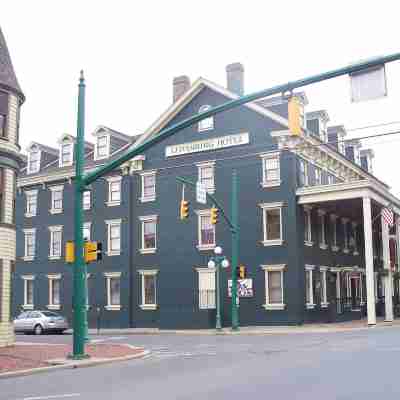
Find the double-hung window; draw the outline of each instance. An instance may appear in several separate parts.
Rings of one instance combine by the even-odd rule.
[[[111,176],[113,177],[108,177],[106,178],[108,182],[108,197],[107,206],[117,206],[121,204],[121,185],[122,177],[120,176]]]
[[[34,307],[34,282],[35,276],[33,275],[22,275],[21,278],[23,279],[24,285],[24,304],[21,306],[25,309],[32,310]]]
[[[259,205],[261,207],[263,214],[263,240],[262,242],[264,246],[278,245],[282,245],[283,241],[282,226],[282,212],[283,202],[278,202],[276,203],[263,203]]]
[[[154,201],[156,198],[156,171],[147,171],[142,173],[141,174],[141,188],[142,186],[141,199],[140,197],[141,202],[145,202]]]
[[[283,299],[284,299],[283,284],[284,271],[286,266],[282,264],[279,265],[263,265],[262,268],[265,273],[265,304],[262,306],[267,310],[283,310],[285,306]]]
[[[308,165],[306,160],[300,159],[299,162],[299,184],[301,187],[308,186]]]
[[[53,214],[58,214],[63,212],[63,185],[58,185],[60,186],[53,186],[49,188],[51,192],[51,204],[50,213]]]
[[[262,160],[262,164],[263,180],[261,183],[262,187],[268,187],[279,186],[281,182],[280,179],[280,153],[270,153],[261,155]]]
[[[209,117],[204,119],[198,122],[198,131],[200,132],[204,131],[211,130],[214,128],[214,117],[212,116]],[[212,108],[211,107],[210,105],[204,105],[200,107],[199,112],[200,113],[207,111]]]
[[[95,157],[96,160],[106,158],[109,156],[109,141],[110,139],[108,135],[103,135],[105,136],[98,136],[97,139]]]
[[[83,209],[85,210],[89,210],[91,207],[91,191],[89,190],[85,190],[83,193],[82,199],[83,205]]]
[[[144,310],[153,310],[157,309],[157,276],[158,270],[138,270],[141,277],[141,301],[140,308]]]
[[[120,255],[121,251],[121,227],[122,219],[116,219],[114,220],[109,220],[105,221],[107,228],[107,255],[110,256]]]
[[[106,309],[112,311],[117,311],[121,309],[121,301],[120,303],[121,295],[121,272],[106,272],[104,273],[106,280],[107,302]]]
[[[211,222],[211,210],[197,210],[198,220],[198,244],[197,246],[198,250],[212,250],[215,246],[215,226]]]
[[[73,163],[73,143],[67,139],[61,143],[59,161],[59,165],[60,167],[71,166]]]
[[[150,216],[145,216],[139,217],[141,224],[141,248],[139,249],[140,253],[145,254],[155,253],[157,248],[157,242],[156,238],[157,234],[157,215],[152,215]]]
[[[205,163],[201,163],[197,164],[198,170],[198,181],[204,186],[208,193],[213,194],[215,190],[214,178],[215,168],[214,169],[215,162],[203,162]]]
[[[51,274],[47,275],[48,279],[49,289],[49,302],[47,306],[48,309],[55,310],[59,310],[60,308],[61,303],[60,299],[61,283],[61,274]]]
[[[311,212],[312,208],[309,206],[304,206],[304,244],[307,246],[313,246],[312,235],[312,219]]]
[[[0,114],[0,137],[5,138],[7,137],[6,120],[6,115],[2,114]]]
[[[28,166],[27,171],[28,169],[28,174],[33,173],[39,172],[40,168],[40,162],[41,152],[38,146],[34,145],[30,148],[30,150],[28,154]]]
[[[216,300],[215,269],[209,268],[197,268],[198,275],[199,297],[199,309],[215,309],[216,305]]]
[[[37,212],[38,191],[37,188],[36,190],[32,190],[28,191],[25,192],[26,200],[26,208],[25,217],[31,217],[36,216]]]
[[[23,259],[25,260],[23,261],[31,261],[34,259],[35,255],[35,245],[36,239],[35,241],[36,233],[36,228],[31,228],[33,229],[25,229],[23,230],[25,238],[24,255]]]
[[[315,293],[315,281],[313,275],[315,267],[315,266],[311,265],[307,265],[305,266],[306,284],[306,308],[309,309],[314,309],[315,307],[315,301],[314,297]]]
[[[61,258],[62,252],[62,231],[63,227],[61,226],[49,226],[50,236],[50,244],[49,255],[49,259],[57,259]]]
[[[318,214],[320,222],[320,240],[319,247],[324,250],[325,250],[329,247],[328,246],[326,242],[326,211],[321,209],[319,209],[318,212]]]

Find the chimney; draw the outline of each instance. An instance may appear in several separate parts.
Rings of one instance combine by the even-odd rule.
[[[189,90],[190,86],[190,80],[188,76],[184,75],[183,76],[175,77],[173,80],[173,102],[175,102],[180,98]]]
[[[244,93],[244,66],[240,63],[234,63],[226,66],[227,80],[227,88],[228,90],[237,94],[241,97]]]

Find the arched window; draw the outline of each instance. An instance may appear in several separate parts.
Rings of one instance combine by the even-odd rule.
[[[200,132],[213,129],[214,127],[214,117],[212,116],[199,121],[198,126],[198,131]],[[204,105],[200,107],[199,112],[200,113],[204,112],[212,108],[208,105]]]

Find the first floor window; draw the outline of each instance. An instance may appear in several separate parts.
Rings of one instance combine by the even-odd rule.
[[[157,308],[157,276],[158,270],[139,270],[141,277],[141,302],[140,306],[142,309],[153,310]]]
[[[199,291],[199,309],[215,309],[216,305],[215,298],[216,291],[215,293],[216,286],[215,281],[215,269],[205,268],[198,269]]]
[[[156,172],[154,171],[148,171],[141,174],[142,190],[141,198],[141,202],[155,201],[156,197]]]
[[[197,212],[198,216],[198,244],[197,248],[200,250],[207,250],[211,249],[215,247],[215,226],[211,222],[211,210],[201,210]]]
[[[52,258],[60,258],[62,253],[62,227],[60,226],[51,226],[50,228],[49,226],[50,234],[50,248],[49,257]]]
[[[121,279],[121,272],[110,272],[105,274],[106,280],[107,298],[107,302],[106,309],[111,310],[119,310],[121,307],[120,301]]]
[[[154,253],[156,250],[156,245],[157,223],[157,216],[153,215],[154,216],[148,216],[140,217],[142,234],[142,243],[141,247],[140,252],[144,254],[149,253]]]
[[[263,179],[262,186],[266,187],[271,186],[275,186],[280,184],[280,162],[279,153],[275,154],[262,155],[263,171]]]
[[[121,247],[121,221],[120,219],[118,220],[113,220],[105,221],[107,225],[108,236],[107,245],[108,243],[107,251],[107,255],[112,256],[116,255],[120,255]]]
[[[33,309],[34,301],[34,276],[22,276],[22,277],[24,284],[24,302],[23,307],[29,309]]]
[[[283,272],[285,268],[285,265],[271,265],[267,266],[262,267],[265,272],[265,301],[264,308],[270,310],[280,310],[284,309],[285,305],[283,299]]]
[[[53,309],[59,309],[61,303],[60,300],[61,275],[57,274],[58,275],[48,275],[49,283],[49,301],[48,308]]]
[[[264,246],[273,245],[282,245],[282,214],[281,210],[283,203],[265,203],[260,205],[263,211],[263,242]]]

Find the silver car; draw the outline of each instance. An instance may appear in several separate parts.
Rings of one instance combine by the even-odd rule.
[[[68,323],[66,319],[60,315],[54,312],[50,311],[24,311],[13,321],[15,333],[16,332],[33,333],[37,335],[41,335],[45,332],[54,332],[61,333],[69,328]]]

